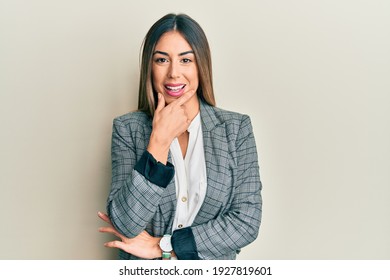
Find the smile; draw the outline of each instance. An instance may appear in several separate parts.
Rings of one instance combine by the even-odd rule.
[[[164,85],[165,89],[165,92],[169,95],[175,97],[177,97],[183,94],[184,93],[184,89],[186,86],[186,84],[166,84]]]

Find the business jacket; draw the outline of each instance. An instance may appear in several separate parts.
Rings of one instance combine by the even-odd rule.
[[[251,122],[248,116],[216,108],[200,101],[200,110],[207,175],[207,192],[203,203],[191,227],[173,231],[173,239],[178,240],[174,249],[180,260],[180,255],[187,259],[188,253],[178,254],[182,247],[190,246],[192,257],[188,258],[203,259],[235,259],[240,249],[255,240],[258,234],[262,214],[261,183],[259,174],[258,157]],[[143,112],[133,112],[114,119],[112,142],[112,187],[108,199],[107,210],[112,222],[119,232],[128,237],[135,237],[144,229],[153,236],[160,237],[167,233],[171,234],[177,199],[176,195],[174,178],[170,177],[165,186],[157,185],[139,168],[134,167],[143,160],[152,129],[152,119]],[[120,258],[127,259],[138,259],[138,258],[120,250]]]

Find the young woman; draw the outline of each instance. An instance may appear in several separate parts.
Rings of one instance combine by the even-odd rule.
[[[112,140],[112,186],[107,205],[108,216],[99,212],[99,216],[111,225],[100,229],[101,232],[113,233],[122,239],[106,243],[107,247],[119,248],[121,259],[235,259],[239,250],[256,239],[261,221],[261,186],[256,145],[249,116],[223,110],[215,107],[212,79],[211,56],[206,36],[199,24],[187,15],[168,14],[156,22],[146,35],[143,46],[139,92],[138,112],[129,113],[114,120]]]

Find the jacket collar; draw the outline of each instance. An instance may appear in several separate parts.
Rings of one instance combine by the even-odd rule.
[[[220,120],[217,117],[215,113],[215,107],[214,107],[199,99],[200,107],[200,112],[202,123],[202,129],[205,131],[212,131],[216,126],[221,124]]]

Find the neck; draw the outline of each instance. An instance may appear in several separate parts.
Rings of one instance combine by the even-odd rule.
[[[198,99],[197,95],[194,95],[190,100],[183,105],[184,108],[187,113],[190,120],[192,121],[199,112],[200,108],[199,100]]]

